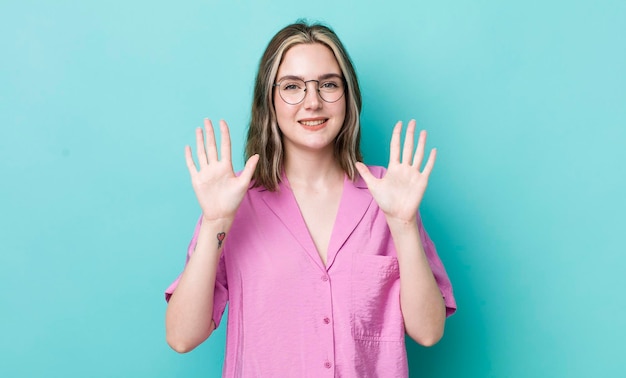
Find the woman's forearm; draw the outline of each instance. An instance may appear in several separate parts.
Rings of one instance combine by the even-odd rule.
[[[407,334],[421,345],[431,346],[438,342],[443,334],[446,315],[445,305],[440,291],[432,272],[421,241],[417,221],[407,222],[389,219],[388,222],[397,252],[400,271],[400,296],[401,308]]]
[[[166,338],[169,345],[178,352],[183,353],[190,351],[207,339],[215,328],[215,325],[212,318],[216,275],[223,242],[232,224],[232,220],[207,221],[203,219],[199,232],[195,248],[185,268],[177,286],[169,301],[166,312]]]

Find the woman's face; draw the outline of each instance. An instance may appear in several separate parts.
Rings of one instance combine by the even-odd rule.
[[[332,151],[334,141],[344,123],[346,107],[346,98],[345,94],[338,100],[332,103],[324,101],[318,92],[318,81],[323,82],[325,78],[342,77],[342,72],[332,51],[324,45],[316,43],[317,44],[300,44],[290,48],[285,54],[277,73],[275,83],[284,83],[287,77],[296,78],[307,81],[304,101],[294,105],[285,102],[281,96],[279,86],[274,89],[274,103],[278,125],[283,135],[283,143],[286,153],[296,150],[319,151]],[[327,99],[331,97],[324,95]]]

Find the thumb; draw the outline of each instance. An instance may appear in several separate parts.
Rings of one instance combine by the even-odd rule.
[[[376,179],[376,177],[372,175],[369,169],[366,165],[361,162],[355,162],[355,167],[369,188],[372,185]]]
[[[243,170],[239,176],[247,182],[250,182],[251,180],[259,160],[259,155],[255,154],[248,159]]]

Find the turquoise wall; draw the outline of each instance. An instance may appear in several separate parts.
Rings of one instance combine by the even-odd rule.
[[[422,209],[424,220],[453,281],[460,312],[448,320],[445,338],[430,350],[409,343],[412,377],[589,377],[626,376],[623,355],[626,324],[624,229],[626,181],[626,1],[404,1],[367,4],[359,1],[273,2],[182,1],[178,2],[129,1],[1,1],[0,6],[0,377],[146,377],[219,376],[223,358],[224,328],[191,354],[178,355],[165,345],[163,291],[183,267],[185,250],[199,212],[184,163],[183,146],[194,142],[194,130],[206,116],[231,122],[236,168],[242,168],[242,151],[255,68],[265,45],[279,28],[301,16],[330,22],[345,43],[356,64],[364,92],[363,145],[367,163],[386,164],[390,130],[396,120],[414,119],[430,132],[429,144],[438,147],[438,159]]]

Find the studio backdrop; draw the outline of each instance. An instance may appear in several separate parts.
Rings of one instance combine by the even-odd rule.
[[[362,143],[366,163],[387,165],[391,129],[397,120],[417,119],[418,127],[429,131],[429,146],[438,148],[438,158],[420,212],[453,283],[459,310],[448,321],[442,342],[426,349],[407,339],[411,377],[626,377],[622,354],[626,330],[625,270],[626,150],[626,2],[622,1],[359,1],[125,1],[1,1],[0,10],[0,377],[216,377],[221,375],[225,339],[224,326],[192,353],[179,356],[165,343],[163,291],[183,268],[187,245],[200,212],[188,177],[183,146],[194,143],[194,130],[207,117],[230,122],[235,169],[241,169],[254,77],[261,54],[272,35],[285,25],[303,17],[328,23],[343,40],[356,66],[363,92]]]

